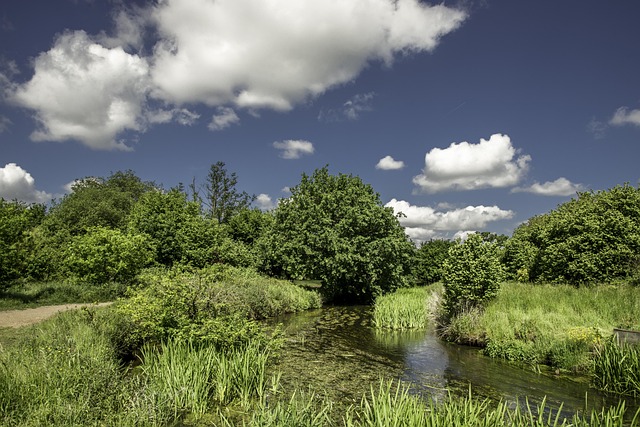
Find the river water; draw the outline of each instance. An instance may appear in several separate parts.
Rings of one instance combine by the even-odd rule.
[[[552,372],[542,372],[534,367],[518,366],[483,356],[478,349],[446,343],[438,339],[432,331],[393,332],[376,330],[372,324],[372,308],[360,306],[343,307],[339,306],[305,312],[276,319],[282,326],[286,339],[286,344],[275,368],[282,373],[281,381],[285,387],[307,389],[342,406],[357,404],[365,393],[369,393],[372,386],[377,389],[380,379],[400,379],[410,384],[414,392],[437,399],[445,398],[449,393],[463,395],[471,392],[475,396],[507,401],[536,404],[545,399],[548,405],[558,407],[563,403],[563,412],[568,415],[576,411],[618,405],[619,397],[605,395],[589,387],[587,379],[557,376]],[[633,413],[640,405],[640,401],[628,398],[626,404]]]

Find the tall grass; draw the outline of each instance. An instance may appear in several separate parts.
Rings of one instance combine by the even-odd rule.
[[[411,393],[408,386],[398,383],[394,385],[393,381],[381,381],[378,390],[372,389],[370,395],[365,396],[358,407],[354,407],[345,415],[344,424],[348,427],[427,427],[446,426],[450,427],[465,426],[483,427],[507,425],[514,427],[527,426],[553,427],[562,426],[640,426],[640,409],[629,422],[625,417],[626,411],[624,402],[615,407],[600,411],[592,411],[587,415],[577,413],[570,417],[561,417],[561,408],[548,408],[544,402],[534,407],[527,404],[523,406],[519,404],[512,406],[503,401],[497,402],[475,399],[470,395],[464,398],[451,398],[442,402],[436,402],[431,399],[426,400]]]
[[[254,399],[261,400],[267,387],[266,368],[269,357],[269,351],[257,345],[250,344],[246,348],[233,350],[229,352],[221,352],[212,347],[199,347],[187,342],[172,341],[162,345],[159,349],[146,348],[143,354],[142,370],[148,381],[148,386],[157,400],[155,405],[163,406],[177,418],[185,414],[191,414],[198,418],[215,408],[237,401],[246,406]]]
[[[487,346],[486,353],[491,356],[537,364],[546,364],[562,369],[579,372],[588,372],[592,365],[592,353],[603,338],[611,335],[614,327],[639,328],[640,320],[636,313],[640,312],[640,288],[627,286],[603,286],[587,288],[577,288],[566,286],[536,285],[505,283],[496,297],[474,321],[454,320],[466,326],[457,333],[462,336],[474,336],[480,340],[479,345]]]
[[[606,391],[621,394],[631,395],[635,397],[640,396],[640,346],[619,342],[612,338],[607,340],[603,345],[596,348],[593,379],[595,386]]]
[[[0,292],[0,310],[20,309],[48,305],[75,303],[88,303],[112,301],[125,294],[126,286],[118,283],[108,283],[101,285],[90,285],[81,283],[59,282],[26,282],[20,281],[15,283],[3,292]]]
[[[429,312],[428,299],[432,291],[428,288],[420,287],[414,288],[400,289],[393,293],[378,297],[375,301],[373,319],[375,326],[379,328],[398,330],[413,329],[423,329],[427,327],[429,320]]]

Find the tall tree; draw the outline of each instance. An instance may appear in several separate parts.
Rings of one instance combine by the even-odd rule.
[[[291,197],[281,202],[275,212],[274,224],[269,231],[269,240],[263,263],[263,269],[297,279],[314,279],[322,281],[322,290],[328,298],[335,300],[360,301],[369,301],[379,295],[406,285],[406,280],[409,273],[413,246],[406,236],[391,208],[385,208],[371,186],[363,183],[359,177],[342,174],[336,176],[328,174],[328,167],[314,171],[312,176],[303,175],[299,185],[291,189]]]
[[[209,210],[211,217],[217,219],[219,223],[225,223],[234,215],[241,210],[249,207],[256,197],[245,192],[240,192],[236,189],[237,181],[237,176],[235,172],[230,173],[226,170],[224,162],[220,161],[211,165],[205,186],[205,196],[204,203]]]

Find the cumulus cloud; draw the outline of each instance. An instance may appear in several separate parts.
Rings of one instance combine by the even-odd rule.
[[[562,176],[554,181],[548,181],[541,184],[537,182],[528,187],[517,187],[510,190],[513,192],[525,192],[547,196],[566,196],[573,195],[577,192],[585,190],[583,184],[573,183]]]
[[[141,116],[147,90],[148,64],[143,58],[126,53],[121,47],[107,48],[95,42],[83,31],[64,33],[57,38],[53,47],[48,51],[40,54],[35,60],[35,73],[31,80],[17,87],[10,98],[19,105],[35,111],[35,118],[39,126],[31,135],[33,141],[54,141],[77,140],[93,149],[106,150],[114,149],[127,150],[132,149],[122,141],[116,140],[116,135],[125,130],[143,131]]]
[[[256,198],[256,203],[261,210],[269,210],[273,209],[276,205],[269,195],[268,194],[260,193]]]
[[[230,104],[246,108],[267,108],[286,111],[309,97],[320,94],[332,87],[352,81],[371,61],[383,61],[391,65],[395,55],[433,50],[443,36],[459,27],[466,18],[466,12],[442,5],[429,5],[417,0],[363,0],[359,1],[329,0],[314,2],[302,2],[295,0],[254,1],[250,0],[165,0],[154,8],[152,17],[161,39],[155,46],[152,76],[155,87],[154,95],[169,102],[180,103],[200,102],[214,106]]]
[[[470,190],[491,187],[505,187],[517,184],[528,170],[528,164],[531,159],[530,155],[523,155],[517,156],[518,152],[513,146],[508,135],[494,134],[489,140],[481,139],[478,144],[471,144],[467,142],[453,143],[446,149],[434,148],[426,154],[423,173],[414,177],[413,181],[423,192],[432,193],[447,190]]]
[[[215,131],[222,130],[240,122],[240,120],[236,113],[232,108],[226,107],[218,107],[215,114],[213,115],[212,120],[208,127],[210,130]]]
[[[402,200],[393,199],[384,206],[393,208],[395,213],[403,213],[399,218],[400,223],[404,226],[407,234],[415,241],[424,241],[437,236],[442,232],[455,232],[481,229],[491,222],[513,218],[514,212],[510,210],[504,210],[496,206],[468,206],[464,208],[445,211],[438,211],[433,208],[425,206],[416,206]]]
[[[320,121],[334,122],[346,120],[357,120],[361,115],[364,112],[372,111],[372,101],[375,95],[373,92],[362,94],[357,94],[344,103],[340,108],[334,109],[330,109],[326,111],[321,111],[318,117]]]
[[[285,159],[296,159],[300,158],[303,154],[313,154],[315,150],[313,145],[311,142],[303,140],[286,140],[282,141],[277,141],[273,143],[273,147],[277,149],[282,151],[281,157]]]
[[[617,126],[629,124],[637,126],[640,126],[640,109],[629,110],[627,107],[622,107],[617,109],[613,116],[610,120],[609,123]]]
[[[396,160],[391,156],[389,155],[379,160],[380,161],[375,165],[376,169],[385,170],[398,170],[404,168],[405,165],[403,161]]]
[[[45,203],[49,201],[54,197],[50,194],[36,189],[35,185],[35,181],[32,175],[15,163],[9,163],[0,169],[0,197],[6,200],[12,200],[16,199],[28,203]]]

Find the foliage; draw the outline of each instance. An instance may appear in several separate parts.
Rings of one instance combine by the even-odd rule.
[[[44,220],[45,212],[45,207],[42,205],[30,205],[17,201],[9,202],[0,197],[0,291],[9,286],[10,282],[20,277],[26,263],[24,249],[24,243],[27,233]]]
[[[153,261],[153,249],[147,236],[139,234],[128,235],[119,231],[100,227],[91,229],[85,234],[73,238],[64,255],[64,265],[66,269],[80,280],[95,284],[100,284],[110,282],[130,282],[141,270]]]
[[[215,219],[220,223],[226,223],[236,214],[240,211],[248,208],[255,199],[255,195],[250,195],[244,191],[241,193],[236,189],[237,181],[237,176],[235,172],[229,174],[226,169],[224,162],[220,161],[211,165],[206,181],[204,204],[208,207],[211,218]]]
[[[437,239],[422,243],[416,251],[413,272],[418,285],[426,285],[438,282],[442,280],[442,270],[443,264],[448,256],[448,250],[455,242]]]
[[[413,247],[405,235],[391,208],[383,207],[379,198],[370,185],[365,184],[357,177],[341,174],[334,176],[325,167],[315,171],[310,177],[303,173],[300,185],[291,189],[291,198],[281,201],[275,212],[275,220],[265,246],[263,269],[295,279],[314,279],[322,281],[322,291],[329,299],[370,301],[376,296],[406,285]]]
[[[267,212],[263,212],[258,209],[242,209],[235,215],[230,218],[227,222],[230,237],[237,241],[250,245],[254,244],[269,228],[273,222],[273,215]]]
[[[0,299],[0,310],[8,310],[30,308],[48,305],[52,305],[76,303],[88,303],[113,301],[119,297],[123,297],[126,290],[126,284],[116,283],[107,283],[96,286],[87,286],[83,283],[76,283],[72,281],[49,282],[17,281],[5,290]]]
[[[174,270],[167,272],[150,272],[141,276],[140,280],[145,286],[134,293],[130,299],[122,303],[117,309],[131,320],[135,326],[133,333],[140,341],[159,341],[174,337],[209,343],[220,348],[228,348],[246,344],[249,340],[260,340],[262,336],[261,329],[253,320],[285,313],[319,307],[320,299],[316,293],[304,290],[290,283],[262,277],[250,270],[219,266],[193,272]]]
[[[155,184],[143,181],[131,171],[113,173],[108,178],[89,177],[76,181],[72,188],[72,192],[53,204],[47,219],[46,224],[49,233],[54,234],[61,232],[66,232],[72,236],[82,234],[94,227],[102,227],[122,230],[126,227],[128,215],[136,202],[143,194],[155,189]]]
[[[444,301],[443,306],[446,314],[450,317],[474,306],[483,305],[495,296],[504,277],[503,268],[500,262],[500,251],[496,243],[486,242],[481,234],[472,234],[463,242],[458,242],[449,249],[448,257],[443,264]]]
[[[420,288],[415,288],[399,289],[392,293],[377,297],[374,306],[373,320],[376,327],[381,328],[398,330],[415,329],[424,329],[428,324],[429,317],[428,298],[432,291],[421,286]]]
[[[611,282],[616,280],[640,277],[640,189],[625,184],[605,191],[579,193],[577,198],[561,205],[550,213],[533,218],[515,230],[513,236],[506,246],[505,261],[511,277],[541,282],[567,283],[576,285]]]

